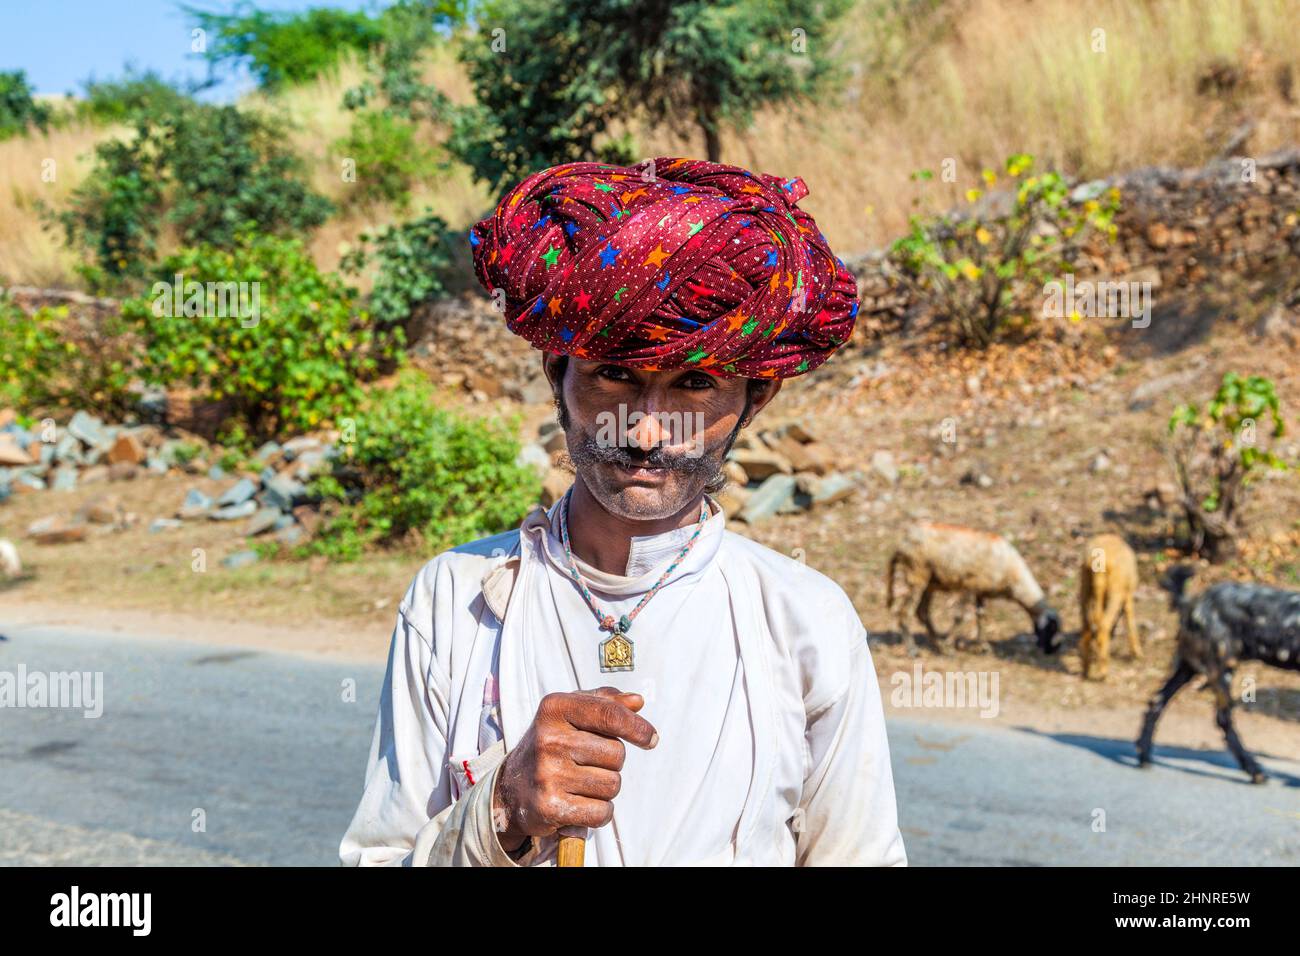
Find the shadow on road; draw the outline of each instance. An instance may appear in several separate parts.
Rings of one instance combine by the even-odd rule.
[[[1250,782],[1227,751],[1216,749],[1198,749],[1160,745],[1156,743],[1153,755],[1154,766],[1202,777],[1206,777],[1251,786]],[[1081,734],[1059,733],[1047,733],[1028,726],[1017,726],[1017,731],[1087,750],[1114,763],[1138,770],[1134,741]],[[1300,787],[1300,777],[1266,767],[1272,780],[1287,787]],[[1185,762],[1195,762],[1214,767],[1215,771],[1188,766]],[[1256,758],[1280,759],[1266,753],[1254,751]]]

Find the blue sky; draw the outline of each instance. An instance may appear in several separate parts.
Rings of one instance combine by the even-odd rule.
[[[202,79],[208,74],[205,60],[190,51],[192,25],[175,0],[0,0],[0,70],[23,69],[36,92],[51,94],[81,91],[81,82],[93,75],[101,80],[119,75],[128,61],[141,70],[154,69],[166,79]],[[373,9],[376,4],[362,0],[256,0],[258,9],[293,11],[324,6],[349,9]],[[253,85],[247,75],[231,76],[227,70],[221,86],[206,94],[205,99],[230,100]],[[214,12],[230,12],[234,3],[218,0],[188,0],[187,5]]]

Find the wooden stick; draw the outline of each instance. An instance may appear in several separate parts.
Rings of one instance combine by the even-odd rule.
[[[557,858],[557,867],[583,867],[585,855],[585,839],[579,837],[561,836],[558,841]]]

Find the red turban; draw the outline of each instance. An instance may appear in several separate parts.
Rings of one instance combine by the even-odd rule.
[[[809,192],[801,178],[783,179],[711,162],[670,157],[647,160],[629,167],[583,162],[559,165],[528,176],[502,199],[493,214],[472,228],[470,238],[478,281],[503,304],[508,327],[539,349],[651,371],[695,367],[722,376],[787,378],[815,368],[850,337],[858,310],[855,279],[831,250],[812,217],[795,204]]]

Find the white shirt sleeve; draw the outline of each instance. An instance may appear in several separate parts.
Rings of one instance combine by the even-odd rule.
[[[340,846],[340,859],[344,865],[463,866],[526,866],[537,849],[514,861],[501,849],[492,820],[492,797],[497,771],[504,757],[504,747],[494,762],[485,760],[479,780],[453,803],[447,762],[448,694],[450,681],[437,664],[431,643],[412,622],[404,603],[394,631],[361,800]]]
[[[865,632],[849,604],[852,620],[848,631],[853,637],[847,650],[847,685],[826,703],[809,712],[805,735],[808,770],[796,822],[796,866],[848,865],[906,866],[907,858],[897,819],[896,801],[880,691]]]

